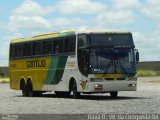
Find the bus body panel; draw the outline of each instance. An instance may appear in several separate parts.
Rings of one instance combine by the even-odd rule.
[[[43,84],[47,76],[48,70],[50,64],[51,58],[49,57],[45,57],[47,58],[35,58],[31,59],[15,60],[11,60],[10,63],[10,79],[11,83],[10,84],[11,88],[19,90],[20,88],[20,82],[23,78],[26,84],[27,82],[27,80],[31,80],[33,84],[33,89],[36,90],[41,90],[43,86]]]
[[[63,91],[68,91],[69,89],[69,82],[71,78],[77,79],[76,80],[79,84],[80,74],[77,69],[76,64],[75,55],[71,55],[73,56],[59,56],[47,57],[30,59],[18,60],[11,60],[10,63],[10,81],[11,79],[10,85],[12,89],[19,90],[20,88],[20,80],[23,79],[25,80],[25,84],[29,78],[32,81],[33,85],[33,90],[39,90],[48,91],[52,90]]]
[[[43,89],[43,90],[54,91],[69,91],[69,83],[72,77],[73,78],[76,80],[78,86],[81,77],[76,65],[76,60],[75,55],[70,55],[72,56],[68,56],[66,62],[65,66],[63,67],[65,68],[60,68],[64,70],[63,73],[62,77],[61,78],[59,83],[57,84],[44,84]],[[51,75],[52,76],[53,76],[52,72]],[[79,87],[78,90],[80,90]]]

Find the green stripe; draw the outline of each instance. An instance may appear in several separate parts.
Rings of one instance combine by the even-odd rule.
[[[68,56],[56,56],[52,57],[52,58],[49,68],[51,70],[48,71],[46,79],[44,84],[49,84],[47,85],[52,84],[57,84],[61,81],[64,71],[64,70]]]

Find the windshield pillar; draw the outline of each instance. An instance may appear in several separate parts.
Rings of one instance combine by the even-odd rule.
[[[89,50],[87,49],[79,49],[78,52],[78,65],[81,72],[84,76],[88,76],[89,70]]]

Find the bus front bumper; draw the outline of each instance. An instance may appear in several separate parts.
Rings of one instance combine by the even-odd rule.
[[[88,82],[87,88],[86,88],[84,92],[88,92],[99,93],[105,92],[118,91],[136,91],[137,89],[137,81],[109,81],[105,82]]]

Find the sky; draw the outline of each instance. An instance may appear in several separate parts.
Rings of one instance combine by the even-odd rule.
[[[124,30],[132,32],[134,41],[137,49],[139,50],[140,56],[140,61],[160,61],[160,0],[0,0],[0,66],[8,66],[9,43],[12,39],[16,38],[29,37],[39,34],[46,33],[68,29],[86,29],[84,28],[94,29],[98,28],[116,30]]]

